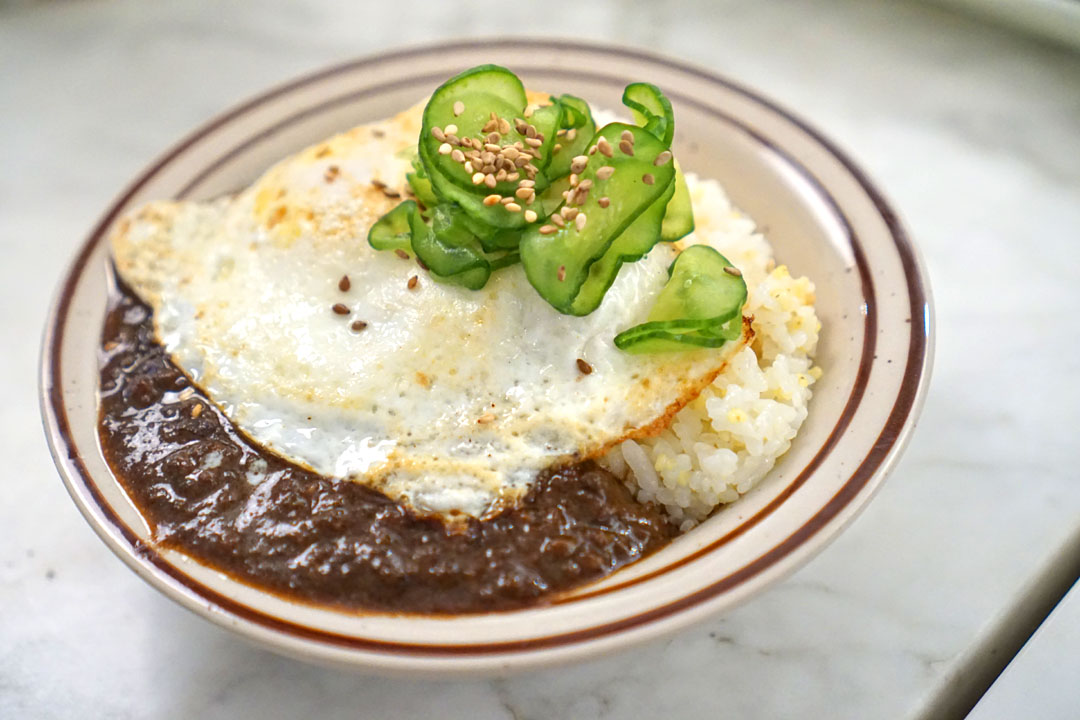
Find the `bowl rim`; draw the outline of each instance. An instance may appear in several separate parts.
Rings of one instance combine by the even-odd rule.
[[[769,585],[793,571],[802,564],[776,565],[796,551],[816,555],[866,506],[908,442],[926,395],[931,376],[935,328],[933,305],[925,264],[895,211],[862,169],[833,142],[789,110],[742,85],[705,69],[647,51],[604,43],[523,38],[428,43],[370,55],[327,67],[275,86],[212,117],[152,161],[111,203],[65,270],[51,305],[42,339],[39,373],[39,395],[44,428],[52,456],[68,491],[90,525],[116,555],[165,595],[223,626],[238,629],[224,614],[300,640],[376,653],[454,657],[528,653],[551,648],[563,648],[639,629],[640,640],[689,623],[704,612],[709,602],[750,577],[772,569]],[[911,330],[904,374],[892,408],[870,452],[830,500],[785,539],[738,571],[677,601],[616,622],[598,624],[588,629],[519,641],[456,645],[409,644],[341,635],[274,617],[217,592],[183,573],[134,533],[106,502],[71,439],[69,420],[61,392],[61,361],[66,320],[76,285],[108,228],[139,189],[179,155],[212,131],[280,96],[328,78],[378,63],[437,53],[476,49],[481,42],[486,49],[506,46],[598,52],[654,63],[728,89],[775,113],[807,134],[847,171],[870,200],[890,234],[899,257],[910,300]],[[866,323],[863,356],[873,352],[876,324]],[[680,564],[708,551],[707,547],[676,563]],[[860,374],[874,362],[864,359],[860,364]],[[198,182],[198,177],[179,192],[183,195]],[[770,507],[790,495],[790,489],[771,503]],[[865,286],[869,269],[860,264]],[[832,201],[832,193],[822,185],[822,194]],[[864,501],[851,505],[868,488]],[[813,472],[814,459],[802,474]],[[816,536],[818,545],[806,543]]]

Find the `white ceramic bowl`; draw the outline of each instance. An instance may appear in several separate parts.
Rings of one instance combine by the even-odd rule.
[[[795,569],[827,544],[865,505],[893,465],[914,426],[929,379],[932,344],[931,308],[926,275],[915,248],[878,190],[841,151],[798,118],[752,92],[708,72],[636,51],[573,43],[513,40],[442,45],[387,54],[332,68],[272,90],[216,118],[186,138],[143,172],[109,209],[80,250],[58,292],[44,338],[41,377],[42,413],[55,461],[74,501],[103,540],[141,577],[188,609],[273,649],[308,659],[381,671],[438,674],[498,672],[577,659],[666,633],[738,604]],[[535,609],[445,618],[351,612],[293,602],[245,585],[153,542],[147,526],[103,461],[97,438],[97,353],[108,291],[106,235],[119,214],[147,200],[165,198],[211,198],[243,187],[277,159],[344,128],[391,115],[419,100],[452,73],[486,61],[510,66],[532,87],[576,94],[601,107],[616,108],[624,84],[645,79],[662,87],[673,102],[678,124],[676,152],[685,168],[722,181],[735,203],[757,220],[782,261],[817,284],[817,309],[824,327],[816,360],[826,374],[815,386],[810,415],[788,454],[756,489],[659,552],[602,580]]]

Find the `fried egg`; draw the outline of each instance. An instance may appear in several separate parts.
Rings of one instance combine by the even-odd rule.
[[[498,271],[480,292],[436,282],[414,261],[371,249],[365,238],[372,223],[400,201],[420,125],[421,104],[390,120],[361,126],[306,149],[272,167],[254,185],[235,196],[208,202],[152,202],[121,221],[110,238],[116,268],[124,282],[152,308],[156,335],[173,360],[240,430],[262,447],[319,474],[367,484],[425,513],[482,517],[518,500],[544,468],[600,456],[621,440],[655,434],[708,384],[749,337],[720,349],[651,356],[626,355],[613,346],[615,333],[645,320],[679,246],[660,243],[644,260],[624,266],[599,309],[586,317],[563,316],[547,304],[529,284],[520,265]]]

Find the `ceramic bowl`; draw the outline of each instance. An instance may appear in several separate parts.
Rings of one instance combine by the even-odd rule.
[[[928,384],[932,350],[931,306],[926,274],[915,248],[881,193],[843,152],[796,116],[751,91],[710,72],[638,51],[575,43],[517,40],[448,44],[389,53],[335,67],[281,86],[229,111],[189,135],[143,172],[108,210],[78,252],[58,292],[45,332],[41,376],[41,398],[45,427],[57,467],[79,509],[109,547],[148,583],[193,612],[273,649],[310,660],[385,672],[449,674],[502,672],[579,659],[668,633],[739,604],[800,566],[838,534],[868,502],[896,460],[911,432]],[[344,128],[389,116],[415,103],[454,72],[486,61],[510,66],[531,87],[573,93],[600,107],[616,108],[626,83],[644,79],[661,86],[673,102],[678,124],[675,152],[687,169],[722,181],[735,204],[756,219],[783,263],[817,283],[817,310],[824,327],[816,360],[825,373],[815,388],[808,419],[788,453],[752,492],[645,560],[538,608],[449,618],[350,612],[289,601],[233,580],[153,541],[148,527],[104,462],[97,440],[97,353],[108,291],[106,237],[113,222],[127,210],[153,198],[206,199],[242,188],[276,160]]]

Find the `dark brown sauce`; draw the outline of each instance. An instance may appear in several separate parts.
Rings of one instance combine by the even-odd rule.
[[[664,546],[677,532],[657,508],[636,502],[617,478],[591,462],[543,474],[519,505],[485,521],[471,519],[452,529],[436,518],[420,516],[380,493],[357,483],[332,480],[295,466],[251,443],[193,386],[154,339],[149,308],[123,288],[114,296],[104,329],[101,362],[100,438],[106,459],[154,531],[155,540],[247,583],[294,598],[357,609],[402,612],[455,613],[508,609],[545,603],[558,593],[602,577]]]

